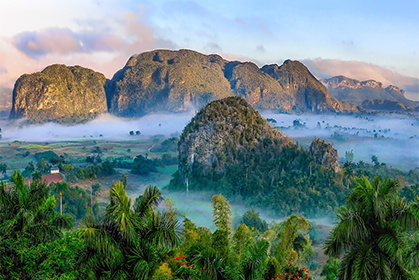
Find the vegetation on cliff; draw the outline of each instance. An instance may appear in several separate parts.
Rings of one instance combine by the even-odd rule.
[[[405,92],[401,89],[393,85],[388,86],[384,88],[382,83],[374,80],[361,81],[341,76],[336,76],[322,81],[327,87],[331,96],[343,101],[349,102],[357,106],[360,106],[365,109],[369,110],[392,111],[419,111],[419,102],[410,100],[405,97]]]
[[[179,169],[170,184],[170,188],[179,188],[191,190],[203,190],[219,192],[233,199],[242,199],[247,203],[253,206],[262,206],[281,214],[302,213],[306,215],[321,215],[342,204],[347,191],[339,181],[337,151],[324,141],[315,140],[310,152],[298,146],[280,131],[272,128],[243,98],[234,97],[224,99],[211,102],[198,113],[185,128],[180,138],[179,145]]]
[[[107,112],[106,96],[104,87],[106,82],[106,77],[102,74],[89,69],[78,66],[68,67],[64,65],[50,65],[41,72],[22,75],[16,82],[13,92],[12,109],[10,115],[11,119],[25,118],[31,122],[40,123],[51,121],[61,123],[78,123],[90,120],[100,114]]]
[[[179,51],[161,50],[156,50],[135,55],[130,58],[124,68],[117,72],[107,88],[109,112],[122,116],[136,116],[158,111],[178,112],[201,107],[213,100],[233,95],[245,98],[254,107],[260,109],[269,109],[284,112],[347,112],[356,110],[355,108],[331,99],[327,90],[308,70],[302,63],[293,61],[286,61],[283,66],[272,69],[273,66],[264,66],[261,70],[256,64],[249,62],[227,61],[217,55],[206,55],[193,51],[184,49]]]
[[[229,82],[224,78],[223,69],[225,62],[219,55],[204,55],[200,53],[188,50],[173,51],[167,50],[156,50],[135,55],[130,58],[124,68],[115,74],[108,88],[108,103],[110,112],[122,116],[137,116],[160,111],[179,112],[202,106],[212,100],[232,95]]]

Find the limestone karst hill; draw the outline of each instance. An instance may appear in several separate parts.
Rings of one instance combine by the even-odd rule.
[[[325,86],[316,79],[301,62],[287,60],[282,66],[274,65],[267,65],[261,68],[251,62],[228,61],[215,54],[207,55],[191,50],[155,50],[132,56],[123,68],[116,73],[108,82],[102,74],[79,66],[69,67],[62,65],[52,65],[37,73],[22,75],[15,83],[10,118],[25,118],[32,122],[41,123],[51,121],[66,123],[75,123],[92,119],[97,115],[108,111],[112,114],[125,117],[136,117],[155,112],[179,112],[203,107],[210,101],[230,96],[244,97],[255,109],[267,109],[279,112],[352,112],[358,110],[353,106],[331,98]]]

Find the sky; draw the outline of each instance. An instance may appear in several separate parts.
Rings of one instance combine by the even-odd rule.
[[[419,0],[382,1],[364,0],[340,1],[318,0],[264,0],[214,0],[210,1],[150,0],[0,0],[0,86],[12,88],[15,81],[20,75],[39,71],[52,64],[80,65],[104,73],[107,78],[111,78],[115,72],[123,67],[131,55],[160,48],[171,49],[191,49],[205,53],[216,53],[228,60],[253,61],[261,67],[265,64],[282,64],[285,59],[300,60],[319,78],[342,75],[361,80],[373,79],[383,82],[384,86],[391,84],[404,88],[407,98],[419,100]]]

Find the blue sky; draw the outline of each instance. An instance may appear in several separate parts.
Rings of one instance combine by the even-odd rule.
[[[342,74],[360,80],[373,79],[400,86],[408,92],[410,98],[419,99],[419,1],[327,1],[292,0],[260,1],[241,0],[183,1],[86,0],[2,0],[0,6],[0,85],[9,86],[22,74],[41,70],[51,63],[78,64],[102,72],[109,78],[124,65],[128,58],[133,54],[158,48],[168,48],[172,49],[187,48],[207,53],[217,53],[230,60],[253,61],[259,65],[276,63],[280,64],[286,59],[302,60],[319,78]]]

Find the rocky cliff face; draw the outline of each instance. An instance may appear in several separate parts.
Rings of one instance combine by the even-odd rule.
[[[296,61],[286,60],[283,65],[279,66],[275,64],[263,66],[261,70],[274,78],[281,86],[287,94],[295,98],[295,102],[292,109],[295,111],[308,111],[315,112],[334,111],[330,97],[328,92],[324,85],[319,82],[302,63]]]
[[[256,109],[263,109],[276,110],[284,112],[288,112],[291,111],[295,104],[295,96],[286,91],[276,80],[266,73],[260,70],[254,63],[248,62],[240,63],[242,62],[230,62],[225,65],[224,72],[225,77],[227,78],[231,85],[234,95],[244,98]]]
[[[369,110],[413,111],[419,111],[419,102],[406,99],[405,94],[403,90],[393,85],[384,88],[381,82],[372,80],[362,81],[352,79],[342,76],[338,76],[323,80],[323,82],[327,87],[331,96],[339,100],[348,102]]]
[[[99,114],[105,113],[107,110],[105,88],[106,79],[104,75],[95,71],[78,66],[69,67],[64,65],[52,65],[39,72],[32,74],[26,74],[20,77],[16,82],[13,92],[12,103],[12,107],[10,115],[10,119],[25,118],[31,122],[40,123],[51,121],[62,123],[77,123],[92,119]]]
[[[325,140],[317,138],[315,138],[311,144],[309,148],[309,152],[315,161],[317,163],[329,169],[334,170],[336,173],[340,170],[338,154],[337,150],[330,144],[325,141]]]
[[[108,111],[113,114],[125,117],[137,117],[154,112],[179,112],[201,108],[211,101],[231,96],[241,96],[256,109],[263,110],[267,109],[279,112],[353,112],[358,110],[355,106],[330,97],[326,87],[314,77],[301,62],[286,60],[283,65],[267,65],[261,68],[250,62],[227,61],[218,55],[206,55],[190,50],[156,50],[132,56],[123,69],[117,72],[108,83],[102,74],[77,66],[51,65],[41,72],[22,76],[17,80],[13,93],[12,108],[10,118],[25,118],[32,122],[40,122],[53,121],[63,123],[75,123],[92,119],[97,115]],[[397,88],[389,88],[388,92],[396,92]],[[365,86],[372,86],[372,81],[368,81]]]
[[[131,57],[124,68],[117,72],[114,76],[107,91],[108,97],[108,104],[110,112],[122,116],[139,116],[150,112],[161,111],[177,112],[202,107],[210,101],[234,95],[245,98],[254,108],[275,110],[283,112],[328,112],[335,112],[352,111],[357,109],[331,99],[326,89],[308,70],[302,63],[294,61],[287,61],[281,66],[273,65],[265,66],[260,70],[254,63],[248,62],[227,61],[216,55],[206,55],[190,50],[171,51],[167,50],[156,50],[136,55]]]
[[[243,98],[235,97],[230,97],[224,99],[213,101],[202,109],[198,113],[185,128],[180,138],[179,145],[179,171],[186,179],[190,174],[197,173],[207,176],[211,173],[222,173],[226,171],[227,166],[231,166],[237,164],[242,164],[243,155],[249,153],[253,147],[260,145],[263,141],[276,142],[281,145],[292,144],[292,140],[280,131],[272,128],[265,119],[246,102]]]
[[[138,116],[157,111],[179,112],[198,107],[202,107],[210,101],[233,95],[229,82],[225,79],[223,69],[226,62],[219,55],[204,55],[194,51],[186,50],[175,51],[165,50],[157,50],[132,56],[124,67],[113,76],[108,92],[108,102],[110,112],[121,116]]]

